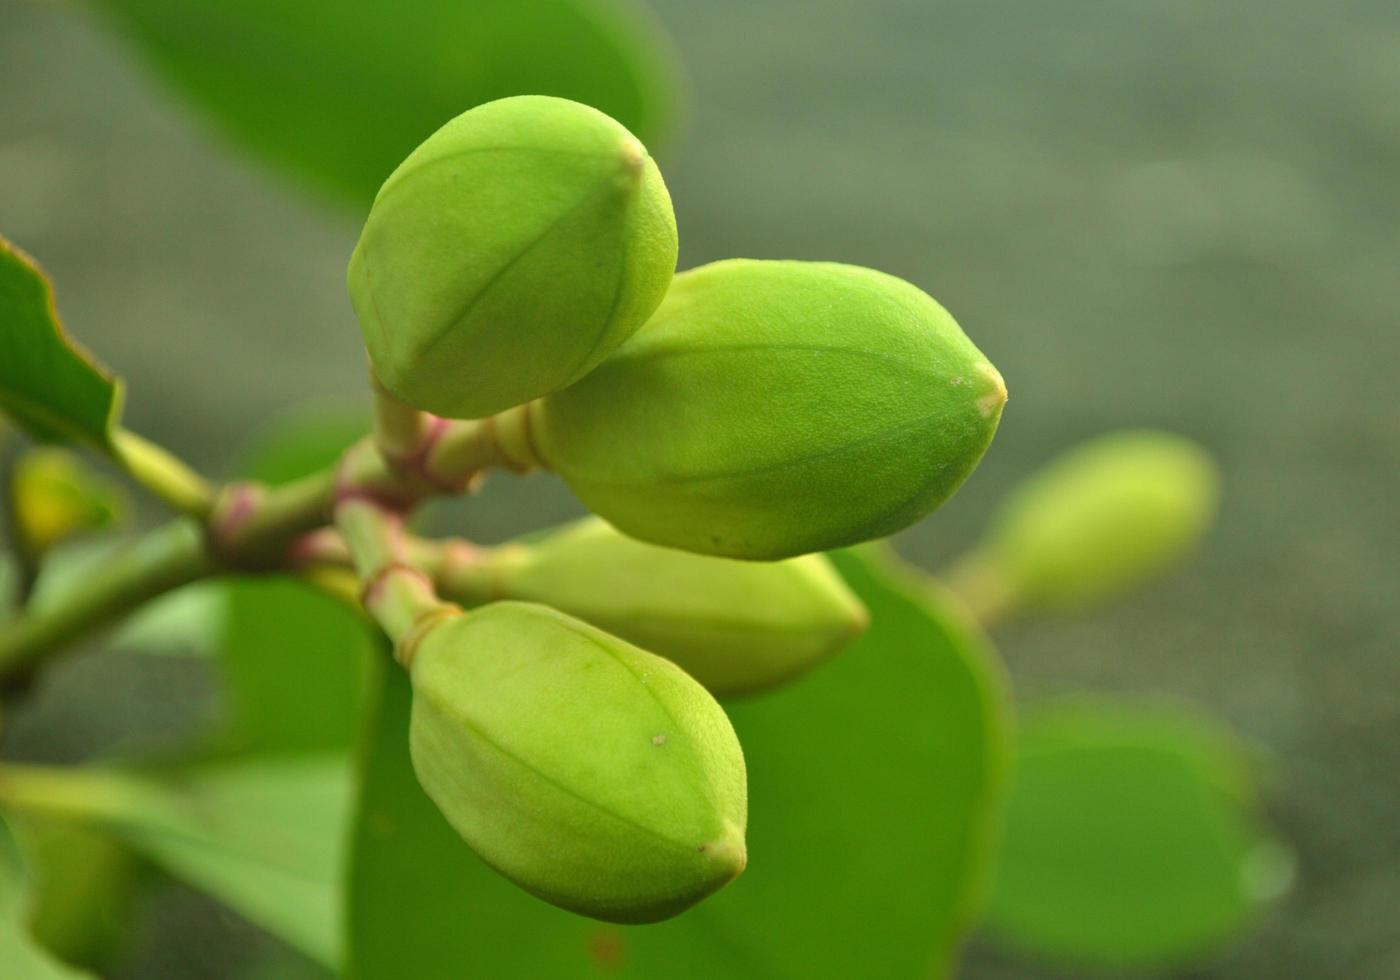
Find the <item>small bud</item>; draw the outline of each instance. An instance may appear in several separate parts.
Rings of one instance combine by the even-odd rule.
[[[589,507],[625,533],[656,544],[736,558],[773,559],[820,551],[890,534],[931,512],[959,486],[980,460],[996,428],[1006,395],[1002,379],[941,306],[911,284],[876,271],[831,263],[729,260],[677,275],[663,304],[649,323],[584,380],[532,405],[530,431],[538,461],[559,473]]]
[[[14,527],[21,544],[30,556],[40,557],[54,547],[78,535],[111,526],[123,517],[127,502],[122,489],[89,469],[77,455],[61,447],[38,447],[25,452],[16,461],[10,487]]]
[[[599,111],[565,99],[523,95],[491,102],[462,113],[426,140],[389,176],[376,198],[349,266],[348,288],[377,377],[391,393],[417,408],[456,418],[485,417],[563,387],[583,376],[640,326],[661,301],[674,270],[678,244],[670,200],[658,170],[642,146],[624,127]]]
[[[415,697],[410,728],[411,755],[420,783],[448,820],[485,861],[532,894],[569,910],[613,922],[649,922],[676,914],[727,884],[745,867],[746,781],[741,748],[725,713],[705,690],[675,665],[565,614],[531,603],[501,602],[436,623],[407,654]]]
[[[1166,432],[1128,431],[1101,436],[1061,456],[1025,481],[1003,504],[985,540],[974,552],[975,560],[1002,582],[1010,605],[1028,610],[1067,611],[1083,608],[1127,590],[1165,569],[1193,547],[1213,519],[1218,493],[1217,471],[1207,452],[1190,440]]]
[[[795,678],[830,657],[864,630],[869,614],[823,555],[808,555],[773,563],[744,562],[654,546],[626,537],[598,518],[587,518],[528,544],[508,546],[489,553],[458,576],[475,594],[540,602],[568,613],[675,662],[717,696],[739,695],[769,688]]]

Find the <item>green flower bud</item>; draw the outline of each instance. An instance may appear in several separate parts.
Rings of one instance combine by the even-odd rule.
[[[1212,521],[1219,487],[1215,466],[1206,451],[1188,439],[1165,432],[1129,431],[1101,436],[1065,454],[1028,479],[1002,505],[983,544],[976,549],[972,561],[982,568],[983,580],[995,580],[1007,594],[1007,604],[1027,610],[1066,611],[1084,608],[1134,587],[1172,564],[1195,544]]]
[[[880,272],[832,263],[729,260],[677,275],[663,304],[646,326],[582,381],[532,405],[527,422],[534,456],[561,475],[587,505],[627,534],[661,545],[738,558],[772,559],[825,550],[893,533],[929,513],[955,490],[979,462],[996,428],[1006,396],[1001,377],[941,306],[916,287]]]
[[[36,558],[77,535],[110,527],[122,520],[127,509],[127,499],[122,488],[89,469],[80,457],[65,448],[44,446],[27,450],[16,460],[10,486],[12,519],[18,542],[28,554]]]
[[[449,417],[482,418],[558,389],[582,377],[645,321],[662,299],[675,267],[677,242],[673,211],[660,173],[642,145],[618,122],[587,106],[557,98],[524,95],[480,105],[451,120],[410,154],[380,189],[349,265],[348,286],[375,372],[388,391],[415,407]]]
[[[739,695],[769,688],[792,679],[831,656],[863,631],[869,619],[866,610],[823,555],[808,555],[773,563],[745,562],[653,546],[622,535],[601,519],[588,517],[529,544],[505,546],[452,570],[446,589],[454,598],[497,597],[539,602],[566,612],[675,662],[717,696]]]
[[[722,709],[704,689],[676,666],[563,613],[530,603],[502,602],[435,623],[408,650],[414,698],[410,729],[411,755],[420,783],[452,825],[484,860],[530,893],[566,909],[613,922],[648,922],[675,915],[723,886],[743,871],[747,806],[745,767],[738,741]]]

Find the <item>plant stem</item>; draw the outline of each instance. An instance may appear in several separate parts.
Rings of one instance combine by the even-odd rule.
[[[214,549],[230,566],[263,569],[284,565],[290,544],[296,537],[321,527],[329,518],[337,483],[337,470],[328,469],[271,489],[255,484],[232,484],[220,492],[208,518],[209,538]]]
[[[146,486],[202,521],[182,520],[152,532],[59,602],[0,624],[0,682],[30,672],[41,661],[75,639],[110,624],[151,599],[189,582],[231,571],[293,573],[344,601],[350,591],[343,572],[315,556],[299,561],[293,546],[297,538],[328,523],[338,495],[404,512],[431,495],[447,492],[442,481],[395,470],[366,438],[349,449],[339,464],[295,482],[271,488],[248,484],[230,485],[214,495],[199,476],[164,451],[124,430],[116,438],[123,465]],[[427,576],[401,563],[396,570],[381,573],[382,584],[360,578],[366,607],[394,638],[400,639],[414,617],[434,609],[452,611],[458,607],[439,601]],[[462,437],[450,444],[458,449],[470,445],[470,451],[452,454],[474,473],[505,458],[493,450],[493,427],[480,422],[449,423]],[[361,519],[349,517],[353,528]]]
[[[73,641],[117,621],[146,602],[180,586],[230,570],[256,569],[263,556],[283,554],[297,534],[325,523],[334,494],[335,471],[328,470],[307,479],[268,490],[227,539],[216,548],[209,547],[218,513],[211,511],[208,529],[195,520],[181,519],[155,529],[107,562],[101,570],[49,607],[30,611],[11,621],[0,623],[0,681],[27,674],[46,658]],[[343,588],[327,590],[343,598]],[[317,576],[307,576],[313,584],[322,584]]]
[[[185,463],[163,448],[128,430],[118,428],[114,434],[112,444],[116,461],[134,480],[177,511],[201,518],[207,515],[213,503],[214,493],[208,482]]]
[[[440,491],[459,492],[469,488],[483,470],[495,466],[514,465],[497,441],[497,419],[473,420],[449,420],[419,410],[400,401],[371,373],[375,399],[374,444],[390,468],[407,478],[427,483]]]
[[[945,588],[961,601],[976,621],[986,630],[1014,618],[1019,613],[1016,591],[993,563],[977,553],[973,552],[961,557],[939,578]]]
[[[335,510],[335,519],[349,549],[362,587],[361,602],[398,647],[416,632],[415,628],[427,618],[454,611],[455,607],[439,599],[427,574],[407,562],[404,547],[402,517],[380,503],[365,497],[351,496],[338,503]]]
[[[50,608],[33,611],[0,628],[0,677],[12,677],[32,669],[46,654],[96,628],[119,619],[152,598],[213,573],[218,566],[207,553],[201,529],[191,520],[179,519],[152,532],[109,561],[78,589]]]
[[[494,419],[480,420],[455,420],[448,423],[427,448],[422,464],[424,474],[435,483],[445,486],[468,487],[481,472],[493,467],[511,467],[511,462],[496,440],[497,432]]]
[[[392,465],[409,462],[420,456],[428,441],[434,417],[403,402],[387,390],[371,369],[370,377],[374,398],[374,419],[373,434],[374,442],[383,457]]]

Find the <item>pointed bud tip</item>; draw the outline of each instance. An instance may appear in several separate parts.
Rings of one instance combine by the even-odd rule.
[[[644,172],[648,154],[642,143],[633,137],[629,137],[623,140],[619,150],[619,157],[624,173],[634,180],[639,180]]]
[[[747,863],[747,851],[743,831],[732,823],[727,822],[722,836],[716,840],[699,845],[698,850],[704,854],[721,873],[722,881],[720,887],[733,881],[745,870]]]
[[[989,419],[998,417],[1008,399],[1008,392],[1003,377],[990,363],[984,363],[977,369],[987,384],[985,391],[977,400],[977,409],[983,417]]]
[[[868,608],[856,598],[850,606],[849,631],[849,636],[852,640],[862,635],[869,628],[871,620]]]

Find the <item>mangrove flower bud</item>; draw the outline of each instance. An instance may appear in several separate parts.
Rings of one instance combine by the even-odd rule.
[[[1161,431],[1124,431],[1093,439],[1051,462],[1012,493],[1001,506],[986,537],[961,567],[970,582],[1004,593],[1000,602],[1016,610],[1052,612],[1078,610],[1132,588],[1174,563],[1197,542],[1212,520],[1218,496],[1217,470],[1207,452],[1189,439]]]
[[[745,867],[746,779],[741,747],[723,710],[703,688],[675,665],[568,615],[531,603],[499,602],[462,615],[437,620],[400,651],[409,667],[414,694],[410,728],[411,755],[419,781],[449,822],[484,860],[523,888],[548,902],[596,918],[619,922],[650,922],[679,913],[731,881]]]
[[[581,378],[641,325],[661,301],[674,270],[678,243],[671,203],[659,171],[640,142],[620,124],[595,109],[560,98],[521,95],[480,105],[449,121],[408,156],[379,190],[349,265],[348,287],[375,373],[390,393],[418,408],[454,418],[483,418],[555,390]]]
[[[769,688],[798,676],[829,657],[863,631],[869,619],[866,610],[823,555],[808,555],[772,563],[744,562],[649,545],[623,535],[598,518],[586,518],[538,540],[489,551],[477,560],[448,568],[440,586],[455,599],[477,601],[498,597],[540,602],[570,614],[675,662],[717,696],[739,695]]]
[[[1006,395],[1001,377],[938,303],[908,282],[875,271],[830,262],[728,260],[677,275],[663,303],[648,324],[582,381],[533,404],[522,428],[538,461],[559,473],[590,508],[628,534],[657,544],[734,558],[775,559],[846,545],[893,533],[930,512],[951,494],[978,464],[996,429]]]
[[[27,450],[16,459],[11,476],[10,491],[10,511],[17,544],[31,558],[39,558],[53,548],[77,535],[110,527],[122,520],[128,505],[124,490],[90,469],[79,456],[63,447],[39,446]]]

